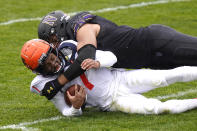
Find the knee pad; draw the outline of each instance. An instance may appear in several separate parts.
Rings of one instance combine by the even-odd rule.
[[[149,99],[148,98],[144,104],[145,115],[146,114],[157,114],[161,113],[160,109],[162,105],[162,102],[156,99],[150,98]]]

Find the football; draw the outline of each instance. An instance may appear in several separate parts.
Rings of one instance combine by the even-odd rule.
[[[74,96],[75,94],[75,85],[72,85],[65,91],[64,98],[67,105],[71,106],[71,103],[67,95],[67,90],[69,92],[71,96]],[[80,85],[77,85],[78,91],[80,90]]]

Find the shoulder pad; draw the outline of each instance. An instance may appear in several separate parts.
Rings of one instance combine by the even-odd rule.
[[[77,51],[77,42],[72,40],[66,40],[68,41],[63,41],[58,48],[58,52],[59,50],[64,56],[69,65],[72,63],[73,62],[70,62],[75,60],[75,55]]]

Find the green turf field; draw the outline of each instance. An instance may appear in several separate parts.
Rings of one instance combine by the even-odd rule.
[[[196,36],[197,36],[197,1],[195,0],[181,2],[179,1],[170,1],[164,0],[165,3],[162,3],[158,0],[80,0],[60,0],[56,1],[52,0],[0,0],[1,9],[0,14],[0,96],[0,130],[31,130],[48,131],[63,130],[76,131],[74,130],[85,131],[89,130],[96,131],[149,131],[197,131],[197,109],[189,111],[184,113],[172,115],[171,114],[153,115],[149,115],[127,114],[119,112],[100,112],[95,109],[86,109],[82,117],[62,117],[52,104],[43,97],[38,96],[31,93],[29,87],[31,81],[35,75],[25,68],[22,63],[20,57],[20,51],[22,46],[26,41],[37,37],[37,27],[39,23],[39,20],[34,20],[34,18],[39,18],[54,10],[62,10],[65,12],[71,13],[81,11],[95,11],[94,13],[107,18],[115,22],[119,25],[129,25],[136,28],[153,24],[163,24],[172,27],[181,32]],[[167,96],[162,101],[169,99],[197,98],[197,81],[184,83],[177,83],[165,88],[155,90],[144,94],[144,95],[148,97]],[[102,9],[107,9],[112,8],[115,10],[99,12]],[[127,7],[131,4],[130,8],[120,9],[116,8],[120,6]],[[34,21],[29,21],[31,17]],[[25,23],[21,21],[25,19]],[[14,23],[6,23],[10,21]],[[175,94],[174,97],[170,95]],[[139,4],[143,2],[145,4]],[[19,20],[17,22],[13,20]]]

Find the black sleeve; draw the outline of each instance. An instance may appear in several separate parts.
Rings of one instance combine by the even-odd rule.
[[[89,45],[86,45],[81,48],[80,49],[78,52],[78,56],[74,62],[75,63],[71,64],[69,68],[64,72],[64,76],[70,81],[77,77],[86,71],[81,68],[81,64],[83,61],[84,60],[89,58],[91,59],[95,59],[96,47],[91,44],[87,44]]]
[[[81,12],[77,14],[72,17],[68,20],[68,23],[71,30],[72,28],[72,33],[73,31],[75,38],[76,36],[76,34],[79,29],[85,24],[90,22],[90,21],[96,16],[88,12]]]

